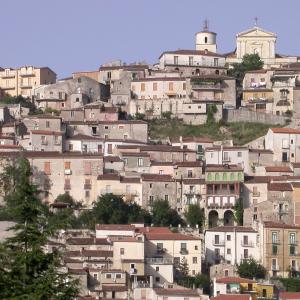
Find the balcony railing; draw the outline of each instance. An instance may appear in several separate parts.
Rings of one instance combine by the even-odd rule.
[[[279,271],[279,266],[277,265],[272,265],[271,268],[272,271]]]
[[[22,88],[32,88],[32,84],[30,83],[21,83],[20,86]]]
[[[166,253],[168,251],[164,248],[157,248],[156,253],[161,255],[162,254]]]
[[[16,75],[12,73],[4,73],[6,74],[2,74],[1,77],[1,78],[5,79],[3,78],[14,78]]]
[[[33,71],[28,71],[26,72],[21,72],[19,73],[21,77],[34,76],[35,75]]]
[[[241,246],[244,247],[254,247],[254,243],[251,241],[246,241],[248,242],[242,241],[241,242]]]
[[[152,257],[150,258],[146,258],[146,263],[151,264],[159,264],[166,265],[173,264],[173,259],[171,258],[164,258],[156,257]]]
[[[46,140],[42,140],[41,143],[43,145],[48,145],[48,141]]]
[[[224,246],[225,245],[225,241],[223,240],[214,240],[213,243],[214,246]]]
[[[184,249],[180,249],[180,254],[185,255],[189,254],[188,253],[188,250],[183,248]]]

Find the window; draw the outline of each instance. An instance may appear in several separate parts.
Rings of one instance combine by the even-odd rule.
[[[237,151],[237,155],[238,157],[242,157],[242,152],[239,151],[238,153]]]
[[[160,277],[155,277],[155,280],[158,284],[160,281]],[[169,298],[167,297],[163,297],[163,300],[167,300]]]
[[[50,128],[50,122],[48,121],[46,121],[46,128]]]
[[[46,137],[45,136],[41,136],[41,142],[44,146],[47,142]]]
[[[290,143],[293,144],[293,139],[291,139]]]
[[[153,205],[154,200],[154,196],[149,196],[149,205]]]
[[[159,251],[163,250],[163,243],[160,243],[160,242],[156,244],[157,250]]]
[[[193,264],[197,264],[197,257],[193,257]]]
[[[111,279],[112,277],[113,276],[109,273],[107,274],[106,275],[106,279]]]
[[[97,127],[93,126],[92,129],[92,134],[95,135],[97,134]]]
[[[70,143],[69,146],[69,151],[73,151],[73,144]]]
[[[164,170],[159,170],[159,175],[163,175],[164,174]]]
[[[124,129],[124,125],[119,125],[118,128],[122,130]]]
[[[218,58],[214,58],[214,66],[217,67],[218,65]]]
[[[66,170],[70,170],[71,168],[71,162],[67,161],[64,163],[64,169]]]
[[[144,92],[145,90],[145,83],[141,83],[141,91]]]
[[[98,274],[96,273],[94,273],[93,276],[96,281],[98,278]]]
[[[123,136],[125,140],[128,139],[128,135],[127,134],[123,134],[125,135]]]
[[[124,255],[125,251],[124,248],[120,248],[120,255]]]
[[[275,244],[278,242],[278,236],[277,232],[272,232],[272,243]]]
[[[173,91],[174,85],[173,87],[173,82],[169,82],[169,91]]]
[[[107,130],[110,128],[108,126],[104,126],[104,129]]]
[[[278,249],[277,245],[274,245],[273,243],[272,248],[272,255],[277,255],[278,251]]]
[[[164,199],[165,197],[165,201],[168,201],[169,199],[168,195],[165,195]]]
[[[76,102],[79,102],[80,101],[79,97],[76,97]]]
[[[116,278],[119,279],[123,278],[122,277],[122,274],[116,274]]]
[[[155,81],[153,84],[153,91],[157,91],[157,83]]]
[[[108,144],[108,154],[112,154],[112,144]]]
[[[159,268],[160,267],[156,266],[156,271],[159,272]]]
[[[296,251],[295,245],[290,245],[290,255],[295,255],[296,253],[296,252],[295,249]]]
[[[143,166],[143,158],[138,158],[138,166]]]
[[[165,184],[165,188],[168,188],[168,184]]]
[[[289,243],[292,244],[296,244],[296,233],[290,233],[289,236]]]
[[[227,270],[224,271],[224,276],[227,277],[229,276],[229,271]]]
[[[227,241],[231,241],[231,235],[227,235],[226,237]]]
[[[248,249],[244,249],[244,257],[246,260],[249,256],[248,253]]]
[[[193,64],[193,57],[191,55],[189,58],[189,66],[192,66]]]
[[[184,81],[183,86],[183,90],[186,90],[186,83]]]
[[[90,196],[90,191],[89,190],[85,190],[85,198],[89,198]]]
[[[149,188],[152,188],[153,186],[153,184],[151,182],[149,185]]]
[[[84,162],[84,175],[91,175],[91,162]]]
[[[51,171],[50,162],[44,162],[44,171],[46,175],[51,175]]]
[[[192,178],[193,177],[193,173],[192,170],[188,170],[188,178]]]
[[[198,250],[198,246],[196,244],[194,248],[196,249],[194,250]]]
[[[181,251],[186,251],[187,249],[187,243],[181,243]]]
[[[174,65],[178,65],[178,56],[174,56]]]
[[[231,255],[231,249],[229,248],[227,248],[227,254],[230,255]]]

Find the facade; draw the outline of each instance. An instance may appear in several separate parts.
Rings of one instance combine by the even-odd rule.
[[[52,84],[56,82],[56,73],[47,67],[42,67],[42,68],[30,66],[24,66],[16,69],[6,68],[0,71],[0,88],[7,94],[12,96],[16,96],[21,95],[25,97],[30,97],[34,95],[34,89],[42,85],[48,84]]]

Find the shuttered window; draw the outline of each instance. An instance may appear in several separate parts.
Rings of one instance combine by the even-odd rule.
[[[84,174],[87,175],[91,175],[91,162],[84,162]]]
[[[64,165],[65,167],[65,171],[67,169],[71,169],[71,162],[65,162]]]
[[[51,167],[50,162],[44,162],[44,171],[46,175],[51,175]]]

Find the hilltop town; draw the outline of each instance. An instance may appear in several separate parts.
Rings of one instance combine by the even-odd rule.
[[[276,34],[255,26],[236,35],[235,50],[226,54],[218,52],[217,37],[205,21],[203,30],[195,34],[195,49],[166,50],[159,55],[157,63],[150,65],[144,62],[128,64],[118,60],[101,65],[98,70],[75,71],[70,78],[57,79],[56,73],[48,67],[23,66],[16,68],[0,67],[0,140],[1,172],[15,166],[19,157],[28,162],[32,173],[28,179],[41,193],[41,200],[49,209],[57,221],[72,220],[68,226],[63,226],[48,239],[43,251],[49,253],[62,252],[61,271],[79,280],[79,294],[75,299],[194,300],[212,299],[217,300],[300,299],[300,289],[294,291],[285,280],[296,280],[295,286],[300,283],[300,179],[300,57],[276,53]],[[16,220],[5,215],[8,188],[5,177],[1,177],[0,222],[0,242],[5,241],[14,232],[5,232]]]

